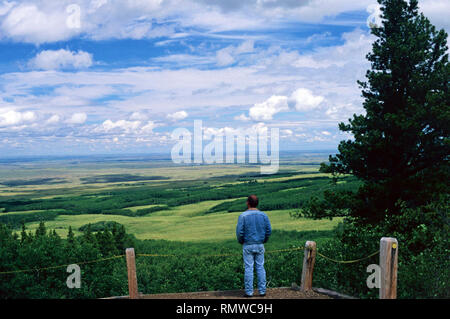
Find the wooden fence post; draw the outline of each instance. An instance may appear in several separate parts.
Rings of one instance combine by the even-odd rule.
[[[316,254],[316,242],[312,241],[307,241],[305,245],[303,264],[301,282],[301,288],[300,286],[301,291],[305,291],[312,290],[313,271],[315,262]]]
[[[397,295],[397,280],[398,258],[398,243],[396,238],[387,237],[383,237],[380,241],[380,266],[381,272],[380,276],[381,278],[379,296],[380,299],[396,299]]]
[[[126,256],[128,275],[129,297],[131,299],[138,299],[139,297],[137,281],[136,269],[134,248],[127,248],[126,251]]]

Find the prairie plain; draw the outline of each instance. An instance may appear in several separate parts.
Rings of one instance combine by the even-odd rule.
[[[24,162],[4,162],[0,164],[0,221],[5,222],[18,231],[22,223],[30,230],[35,230],[41,221],[45,221],[47,227],[56,231],[60,236],[65,237],[70,225],[77,236],[81,234],[80,228],[85,225],[114,222],[124,225],[127,232],[139,239],[158,239],[195,242],[228,240],[234,238],[234,229],[239,213],[245,210],[245,199],[248,194],[255,193],[261,197],[261,208],[270,216],[273,229],[291,231],[332,230],[341,219],[327,220],[311,220],[304,218],[292,218],[291,214],[297,212],[301,207],[302,201],[326,188],[329,183],[329,176],[318,172],[319,162],[325,159],[325,154],[312,153],[283,157],[279,173],[272,175],[260,175],[258,165],[204,165],[192,166],[172,164],[168,159],[140,156],[126,159],[108,158],[84,158],[56,159]]]

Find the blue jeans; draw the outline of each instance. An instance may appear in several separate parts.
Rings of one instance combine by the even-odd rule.
[[[247,295],[253,295],[253,290],[254,264],[255,266],[257,275],[258,283],[258,290],[259,294],[265,294],[266,290],[266,273],[264,267],[264,254],[265,250],[263,244],[253,244],[249,245],[243,244],[243,256],[245,272],[244,273],[244,277],[245,291]]]

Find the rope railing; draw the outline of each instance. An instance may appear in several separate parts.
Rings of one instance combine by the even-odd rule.
[[[73,263],[54,266],[45,267],[41,268],[33,268],[21,270],[17,270],[7,271],[0,272],[0,274],[9,274],[49,270],[63,268],[67,267],[73,264],[81,265],[105,261],[115,259],[126,257],[125,253],[121,255],[117,255],[88,261],[73,262]],[[328,257],[317,251],[318,255],[330,261],[347,264],[348,263],[354,263],[362,261],[370,258],[379,253],[379,249],[377,251],[365,257],[359,259],[346,261],[338,260]],[[181,257],[184,255],[176,254],[155,254],[139,253],[135,255],[138,257]],[[238,253],[218,254],[200,254],[195,256],[202,257],[223,257],[238,256],[242,256],[242,252]],[[286,252],[297,251],[305,249],[305,247],[294,247],[292,248],[282,249],[265,251],[265,254],[269,254]],[[188,256],[192,257],[193,255]]]
[[[326,256],[322,254],[318,251],[315,253],[321,257],[325,259],[336,263],[347,264],[356,263],[370,258],[378,254],[379,254],[380,250],[377,250],[377,251],[373,253],[368,255],[368,256],[353,260],[346,260],[348,261],[341,260],[337,260]]]
[[[123,255],[118,255],[109,257],[101,258],[89,261],[76,262],[74,263],[67,264],[55,266],[51,266],[42,268],[33,268],[22,270],[6,271],[0,272],[0,276],[2,274],[11,274],[28,272],[35,271],[40,271],[53,269],[66,268],[70,265],[75,264],[80,265],[94,263],[109,260],[121,258],[125,257],[125,254],[121,254]]]

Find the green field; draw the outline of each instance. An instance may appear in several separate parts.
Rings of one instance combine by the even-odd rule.
[[[316,154],[299,158],[292,157],[282,161],[279,173],[272,175],[259,175],[259,165],[222,165],[176,166],[167,161],[109,162],[42,162],[14,165],[14,174],[11,174],[11,168],[4,164],[0,165],[0,221],[8,224],[18,232],[23,222],[29,230],[36,230],[40,221],[45,221],[47,228],[56,230],[59,235],[66,237],[70,225],[76,235],[81,235],[79,228],[84,225],[112,221],[122,224],[128,233],[135,235],[137,239],[160,239],[185,242],[219,241],[233,239],[238,215],[245,210],[245,198],[252,192],[260,197],[261,208],[270,216],[273,229],[291,231],[332,230],[341,219],[323,220],[293,219],[290,214],[299,210],[312,195],[319,194],[326,188],[331,186],[329,176],[318,172],[317,160],[324,159]]]
[[[75,230],[84,225],[89,223],[93,224],[102,221],[114,221],[124,225],[128,233],[134,234],[139,239],[160,239],[176,241],[188,241],[192,242],[209,241],[218,241],[231,239],[235,238],[235,227],[239,213],[218,213],[210,215],[201,215],[203,208],[216,204],[214,200],[210,202],[180,206],[173,210],[160,211],[156,213],[141,217],[116,216],[100,215],[82,215],[70,216],[64,215],[58,216],[55,220],[47,222],[46,226],[51,229],[55,229],[59,235],[66,236],[69,224]],[[333,221],[327,220],[294,219],[290,215],[291,210],[266,211],[270,219],[273,229],[279,230],[298,231],[325,230],[332,230],[341,219],[336,217]],[[38,223],[30,223],[26,225],[28,229],[34,230],[38,227]],[[73,231],[77,236],[81,233],[77,231]],[[199,210],[195,209],[195,206],[200,206]]]

